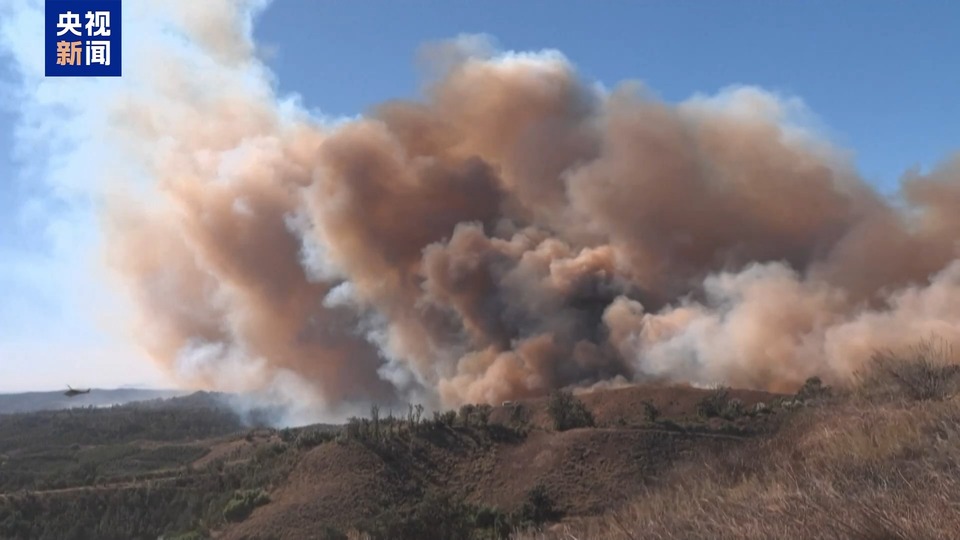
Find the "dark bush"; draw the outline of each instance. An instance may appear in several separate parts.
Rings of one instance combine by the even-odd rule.
[[[514,403],[511,409],[509,422],[512,427],[519,429],[524,429],[528,427],[529,421],[529,410],[522,404],[518,403]]]
[[[824,385],[819,377],[814,376],[807,379],[802,387],[798,391],[795,396],[795,399],[803,401],[809,401],[826,398],[831,394],[831,390],[829,386]]]
[[[237,522],[246,519],[255,508],[262,505],[267,504],[270,500],[269,496],[261,489],[237,491],[224,507],[223,515],[226,520],[233,522]]]
[[[496,508],[482,507],[475,512],[475,528],[488,532],[488,535],[482,535],[481,538],[508,539],[515,529],[515,525],[509,515]]]
[[[347,438],[358,440],[362,440],[365,436],[364,423],[362,419],[357,417],[350,417],[344,429]]]
[[[329,526],[325,526],[319,535],[318,540],[349,540],[349,536],[345,533],[333,527]]]
[[[456,423],[457,411],[453,410],[448,410],[440,414],[440,422],[445,425],[449,427],[454,427]]]
[[[863,370],[856,374],[859,393],[863,396],[873,399],[905,399],[917,401],[942,400],[957,394],[960,389],[960,367],[949,343],[935,340],[924,340],[917,345],[903,352],[888,350],[880,351],[874,354]]]
[[[705,418],[709,418],[722,417],[727,413],[730,402],[729,391],[726,387],[719,386],[711,390],[697,405],[697,412],[700,417]]]
[[[364,531],[377,540],[414,540],[434,538],[441,539],[469,539],[476,527],[474,509],[459,498],[449,496],[440,492],[431,490],[426,493],[421,501],[412,511],[404,513],[394,509],[384,512],[373,522],[363,527]]]
[[[474,417],[474,414],[476,410],[476,406],[471,404],[466,404],[460,407],[459,414],[459,418],[462,426],[469,427]]]
[[[180,534],[170,537],[170,540],[205,540],[209,537],[198,531],[190,531],[185,533]]]
[[[295,444],[298,449],[308,449],[332,441],[336,438],[336,433],[332,431],[311,430],[307,430],[300,433],[296,438]]]
[[[649,422],[656,423],[660,416],[660,411],[652,402],[648,401],[644,401],[643,403],[645,419]]]
[[[559,431],[564,431],[569,429],[594,426],[595,422],[592,414],[583,403],[570,392],[560,390],[552,393],[549,400],[548,407],[548,412],[553,420],[555,429]]]
[[[481,404],[476,407],[474,412],[475,422],[478,427],[486,427],[489,423],[489,419],[492,412],[492,406],[485,404]]]
[[[737,399],[732,399],[727,402],[725,407],[721,410],[721,416],[728,420],[733,420],[742,416],[747,412],[741,400]]]
[[[547,522],[559,519],[563,515],[557,509],[554,501],[547,492],[546,487],[542,484],[538,484],[528,492],[527,497],[520,510],[518,517],[519,525],[524,526],[532,525],[537,526]]]

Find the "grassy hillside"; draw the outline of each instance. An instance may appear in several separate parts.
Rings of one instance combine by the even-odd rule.
[[[567,517],[594,515],[611,509],[612,500],[636,495],[649,479],[701,448],[721,449],[774,429],[776,414],[748,412],[756,401],[774,397],[758,393],[737,393],[722,397],[729,405],[706,415],[698,415],[697,404],[717,398],[718,393],[686,388],[636,387],[575,397],[566,394],[499,407],[472,407],[430,415],[413,409],[401,419],[375,411],[342,427],[322,426],[280,430],[244,428],[237,417],[212,397],[201,395],[120,407],[0,416],[0,538],[154,538],[185,533],[232,538],[315,537],[359,530],[379,538],[423,538],[424,530],[450,526],[449,537],[504,537],[514,531]]]
[[[548,526],[553,522],[599,515],[616,509],[624,501],[641,494],[662,475],[699,454],[721,454],[763,437],[772,436],[794,409],[784,396],[725,390],[700,390],[688,387],[635,387],[574,396],[562,393],[494,408],[470,406],[425,418],[382,418],[374,410],[368,418],[351,420],[340,435],[301,454],[285,485],[271,493],[271,502],[252,511],[248,519],[221,530],[222,538],[341,538],[345,531],[362,538],[507,538],[519,532]]]
[[[813,379],[795,396],[677,386],[638,386],[574,395],[566,393],[494,407],[474,406],[429,415],[416,408],[398,418],[373,408],[367,417],[351,419],[346,425],[281,429],[246,426],[214,396],[203,394],[140,406],[0,416],[0,538],[191,538],[462,539],[507,538],[533,539],[742,538],[946,538],[959,529],[960,457],[960,370],[934,361],[923,351],[914,358],[880,357],[853,388],[831,390]]]
[[[940,351],[925,345],[905,357],[882,354],[876,357],[854,388],[817,399],[797,412],[775,437],[761,438],[726,454],[701,456],[673,469],[654,485],[612,513],[560,525],[547,532],[522,535],[522,539],[554,540],[576,538],[632,540],[650,538],[807,538],[911,539],[956,538],[960,527],[960,368]]]
[[[211,471],[193,470],[193,464],[208,454],[214,441],[243,429],[236,415],[205,393],[192,396],[105,408],[88,408],[5,415],[0,415],[0,538],[156,538],[168,522],[176,524],[181,515],[198,514],[201,494],[221,492],[221,483]]]
[[[6,414],[89,407],[107,407],[141,401],[163,399],[185,395],[186,392],[171,390],[123,389],[93,389],[90,393],[77,395],[71,398],[64,395],[63,391],[14,393],[10,394],[0,394],[0,414]]]

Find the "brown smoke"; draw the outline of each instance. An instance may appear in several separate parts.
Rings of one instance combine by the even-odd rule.
[[[842,381],[875,347],[901,345],[934,332],[949,339],[960,337],[960,161],[949,162],[929,175],[906,178],[898,208],[872,190],[829,145],[788,122],[788,105],[761,91],[744,88],[671,106],[628,84],[607,94],[581,80],[559,55],[507,55],[493,58],[441,54],[448,62],[421,102],[390,102],[353,121],[326,127],[301,114],[285,114],[271,96],[223,85],[199,93],[206,97],[160,111],[149,101],[132,104],[127,128],[140,139],[167,142],[150,146],[147,172],[157,188],[151,204],[114,200],[107,220],[112,260],[127,279],[142,316],[139,336],[154,358],[182,377],[208,385],[256,387],[278,372],[299,374],[327,404],[426,397],[451,405],[537,395],[561,386],[648,377],[784,390],[815,374]],[[167,85],[191,87],[190,76],[172,74]]]

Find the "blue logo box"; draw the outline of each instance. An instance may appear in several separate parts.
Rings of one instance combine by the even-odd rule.
[[[122,58],[121,41],[121,0],[45,0],[45,75],[49,77],[121,77]]]

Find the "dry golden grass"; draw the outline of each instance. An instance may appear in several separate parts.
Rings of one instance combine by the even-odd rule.
[[[856,374],[856,383],[855,393],[861,398],[871,400],[940,400],[952,397],[960,393],[960,355],[957,355],[951,343],[932,338],[923,340],[913,347],[903,351],[881,350],[874,355],[864,370]]]
[[[859,388],[829,402],[803,410],[776,436],[725,455],[704,455],[668,473],[641,496],[625,504],[620,510],[603,516],[558,525],[545,532],[517,536],[525,540],[593,539],[610,540],[717,538],[791,538],[814,539],[855,538],[864,540],[957,538],[960,534],[960,399],[952,394],[957,382],[954,369],[921,347],[905,357],[881,354],[862,376]]]

